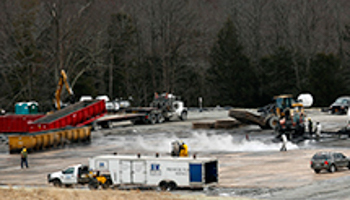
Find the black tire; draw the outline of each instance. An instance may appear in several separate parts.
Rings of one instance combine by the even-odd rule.
[[[132,119],[131,122],[133,125],[137,125],[141,123],[139,119],[137,117],[136,119]]]
[[[272,116],[274,117],[270,117],[267,122],[269,127],[273,130],[277,127],[279,122],[278,121],[278,117]]]
[[[97,180],[95,179],[93,179],[89,182],[88,187],[90,190],[94,190],[98,189],[99,184]]]
[[[104,189],[108,189],[112,184],[111,180],[107,180],[103,185],[102,183],[102,188]]]
[[[159,186],[160,190],[165,191],[168,189],[168,182],[166,181],[161,181],[158,186]]]
[[[151,113],[149,116],[149,117],[148,121],[149,119],[149,124],[155,124],[157,121],[157,116],[155,114]]]
[[[347,168],[348,167],[349,170],[350,168],[350,163],[349,161]]]
[[[92,122],[91,125],[91,131],[94,131],[98,129],[98,125],[97,122]]]
[[[318,173],[316,174],[320,173],[320,169],[314,169],[315,173]]]
[[[111,121],[106,121],[108,122],[105,122],[102,124],[101,125],[102,128],[107,129],[111,128],[112,126]]]
[[[62,187],[62,183],[59,179],[55,179],[54,181],[53,179],[53,185],[56,187]]]
[[[180,120],[184,121],[187,120],[187,113],[188,112],[184,111],[181,113]]]
[[[334,173],[336,171],[336,167],[333,163],[328,170],[330,173]]]
[[[157,123],[163,123],[165,120],[164,116],[162,114],[158,114],[157,119]]]
[[[168,184],[167,190],[171,190],[169,191],[175,190],[177,186],[175,182],[172,181],[168,183]]]

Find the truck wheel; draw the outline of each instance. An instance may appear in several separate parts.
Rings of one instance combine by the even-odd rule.
[[[56,187],[62,187],[62,183],[59,179],[55,179],[54,181],[53,179],[53,185]]]
[[[184,121],[187,120],[187,113],[188,112],[184,111],[181,113],[180,120]]]
[[[314,169],[315,173],[318,173],[316,174],[320,173],[320,169]]]
[[[149,123],[151,124],[155,124],[157,121],[157,116],[154,114],[150,114],[149,119]]]
[[[165,120],[164,116],[162,114],[158,114],[157,119],[158,124],[159,123],[163,123]]]

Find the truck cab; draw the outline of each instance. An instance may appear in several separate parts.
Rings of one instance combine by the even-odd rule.
[[[75,185],[78,184],[84,184],[88,183],[90,179],[88,166],[80,164],[76,165],[70,166],[60,171],[54,172],[47,175],[47,178],[49,183],[53,183],[53,185],[57,187],[61,187],[62,185],[69,186]]]

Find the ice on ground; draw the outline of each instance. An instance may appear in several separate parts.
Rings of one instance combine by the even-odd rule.
[[[205,131],[197,132],[199,131],[191,131],[181,137],[174,133],[156,133],[148,135],[142,135],[138,134],[132,135],[109,135],[109,136],[100,138],[94,142],[94,145],[112,145],[123,150],[137,150],[147,152],[152,152],[167,153],[171,152],[171,143],[176,140],[184,141],[188,145],[190,153],[194,153],[203,152],[207,153],[218,152],[246,152],[269,151],[279,151],[283,143],[274,143],[269,140],[265,141],[255,138],[247,141],[246,138],[241,135],[237,135],[226,133],[215,134],[211,132]],[[298,146],[289,142],[287,144],[287,150],[298,149]]]

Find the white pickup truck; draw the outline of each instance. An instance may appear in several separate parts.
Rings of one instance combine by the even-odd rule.
[[[63,186],[64,185],[67,187],[79,184],[83,185],[89,183],[91,179],[91,175],[90,177],[89,172],[88,166],[82,165],[83,164],[80,164],[76,165],[70,166],[65,169],[64,170],[55,172],[47,175],[47,178],[49,183],[53,183],[54,186],[59,187]]]

